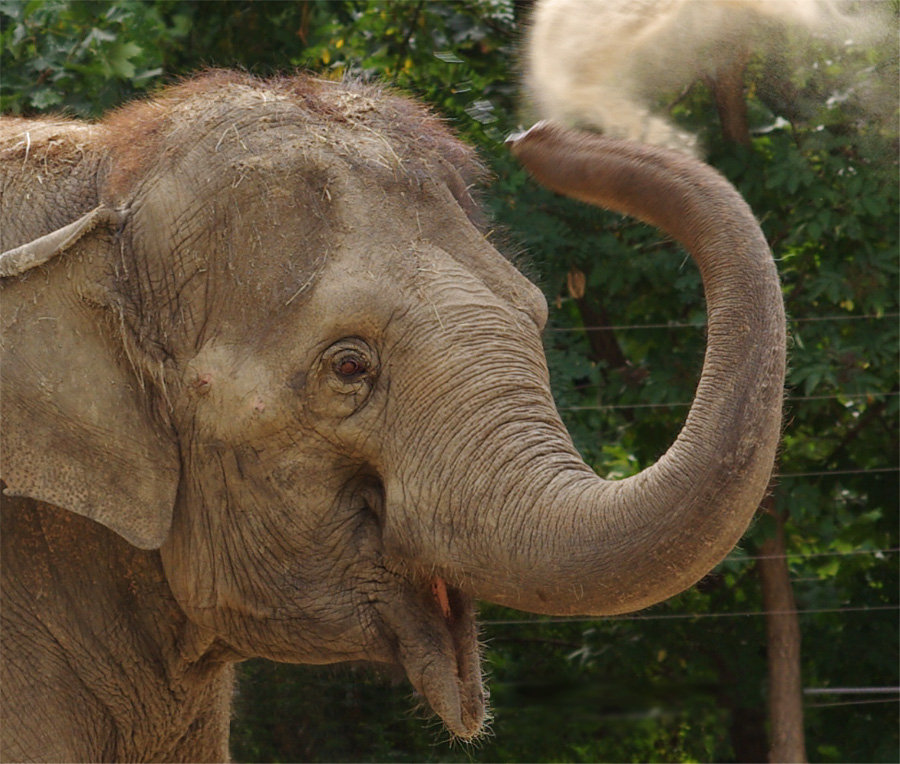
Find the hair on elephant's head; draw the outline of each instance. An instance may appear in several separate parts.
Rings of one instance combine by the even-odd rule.
[[[679,237],[701,266],[710,307],[709,347],[695,402],[678,441],[655,466],[628,480],[607,483],[580,460],[553,405],[541,341],[547,310],[543,295],[488,243],[469,189],[481,173],[473,154],[420,106],[374,87],[298,77],[267,82],[232,73],[210,73],[119,111],[97,125],[12,121],[4,127],[5,195],[24,200],[3,230],[3,478],[9,490],[94,519],[141,549],[158,549],[171,591],[188,619],[240,656],[317,663],[362,659],[400,664],[454,734],[469,737],[482,728],[484,709],[473,602],[476,597],[540,613],[616,614],[650,605],[694,583],[729,550],[744,531],[767,484],[779,432],[785,342],[778,282],[766,245],[748,209],[727,183],[696,161],[632,144],[540,126],[512,141],[512,149],[542,182],[565,193],[639,216]],[[52,198],[37,194],[38,183],[55,188]]]

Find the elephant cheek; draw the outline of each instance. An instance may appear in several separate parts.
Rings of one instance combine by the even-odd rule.
[[[249,435],[261,436],[278,428],[280,419],[274,391],[273,375],[260,359],[237,361],[227,348],[208,345],[188,364],[184,376],[190,415],[195,419],[201,430],[225,442],[245,441]]]

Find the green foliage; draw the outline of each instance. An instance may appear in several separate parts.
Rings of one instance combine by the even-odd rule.
[[[579,449],[601,474],[619,477],[639,471],[667,449],[684,419],[703,357],[705,312],[697,271],[678,246],[642,225],[558,197],[536,186],[506,153],[501,138],[519,127],[516,54],[525,4],[502,0],[251,2],[128,1],[27,3],[0,1],[1,106],[9,114],[61,109],[93,116],[126,98],[203,66],[239,66],[262,74],[308,66],[330,77],[375,76],[430,102],[465,139],[478,146],[494,177],[484,201],[497,222],[493,240],[508,251],[528,251],[526,268],[543,287],[552,308],[545,345],[557,403]],[[898,519],[898,229],[896,57],[870,46],[828,51],[814,47],[798,53],[788,74],[754,60],[747,73],[753,145],[739,148],[722,142],[710,91],[699,82],[670,110],[677,120],[703,134],[713,163],[737,186],[755,210],[780,265],[792,341],[786,422],[775,505],[786,517],[789,566],[801,615],[804,684],[809,687],[897,686]],[[485,606],[483,616],[495,716],[492,737],[472,748],[447,746],[438,726],[417,719],[406,685],[367,671],[247,664],[234,723],[235,756],[245,760],[515,761],[694,761],[765,760],[765,622],[756,614],[763,608],[753,558],[772,526],[761,518],[736,552],[695,588],[635,619],[553,622]],[[843,705],[844,696],[810,696],[806,717],[810,758],[832,761],[896,761],[898,746],[897,703]],[[585,296],[572,296],[566,278],[575,271],[585,276]]]
[[[514,83],[508,78],[496,79],[496,61],[513,54],[515,27],[514,5],[508,0],[486,0],[477,4],[445,2],[346,2],[347,14],[335,13],[332,23],[323,25],[316,41],[296,64],[303,63],[339,76],[348,71],[386,80],[432,104],[458,126],[461,132],[476,140],[486,135],[496,140],[504,135],[492,126],[501,120],[497,105],[514,99]]]
[[[3,73],[0,106],[3,112],[19,114],[37,111],[66,109],[80,116],[96,116],[152,85],[162,73],[165,55],[185,33],[184,23],[177,17],[167,26],[162,9],[155,4],[134,0],[119,2],[92,0],[85,2],[67,2],[63,0],[3,0],[0,4],[0,43],[2,50],[0,65]]]

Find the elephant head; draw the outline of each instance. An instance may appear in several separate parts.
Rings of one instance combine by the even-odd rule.
[[[344,85],[303,77],[272,81],[214,72],[115,113],[100,124],[12,122],[6,126],[3,245],[3,478],[9,490],[94,519],[139,548],[156,550],[173,596],[198,633],[227,647],[231,656],[314,663],[361,659],[400,664],[453,733],[468,738],[482,727],[484,708],[473,602],[480,598],[536,613],[604,615],[644,608],[693,584],[726,554],[742,534],[767,486],[779,435],[784,359],[784,323],[778,279],[764,239],[749,210],[729,184],[699,162],[656,149],[542,125],[511,141],[512,150],[543,184],[577,198],[639,217],[680,239],[701,267],[709,306],[709,344],[696,398],[680,436],[658,463],[626,481],[604,481],[583,464],[554,408],[540,336],[548,313],[542,294],[488,243],[469,189],[481,172],[473,156],[437,120],[409,101],[363,85]]]

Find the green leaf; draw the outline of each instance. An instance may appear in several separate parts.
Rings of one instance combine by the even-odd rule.
[[[137,58],[143,51],[142,47],[133,42],[118,42],[109,48],[105,57],[111,73],[119,78],[128,80],[135,77],[135,67],[131,60]]]
[[[47,109],[58,105],[63,102],[63,97],[59,92],[48,88],[41,88],[34,91],[31,95],[30,99],[33,106],[38,109]]]

